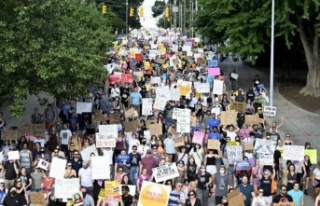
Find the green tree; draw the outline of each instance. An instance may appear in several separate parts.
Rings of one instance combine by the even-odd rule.
[[[153,16],[154,17],[156,17],[164,13],[165,7],[165,2],[163,1],[156,1],[152,8]]]
[[[21,0],[17,1],[0,1],[0,51],[0,63],[1,73],[0,80],[1,84],[0,91],[0,96],[9,95],[14,102],[8,107],[12,114],[17,117],[21,116],[25,108],[24,101],[28,94],[38,94],[43,91],[57,98],[74,97],[84,96],[88,94],[87,85],[90,83],[103,83],[106,73],[101,60],[105,56],[106,52],[112,44],[114,37],[111,33],[111,23],[107,16],[102,15],[94,2],[90,2],[75,0],[56,0],[38,1]]]
[[[204,9],[198,13],[197,25],[200,32],[205,36],[209,37],[213,42],[224,43],[228,40],[228,50],[239,52],[242,56],[253,55],[257,55],[266,51],[270,42],[271,8],[271,0],[263,1],[229,0],[199,0],[199,6]],[[275,33],[277,38],[284,38],[289,49],[292,44],[292,39],[298,35],[302,43],[308,66],[307,85],[299,92],[305,95],[320,96],[320,50],[319,45],[320,23],[320,11],[319,13],[320,3],[318,0],[282,0],[284,1],[275,0]]]
[[[166,29],[171,27],[171,24],[170,19],[168,19],[164,17],[160,17],[158,20],[157,25],[159,27],[165,28]]]

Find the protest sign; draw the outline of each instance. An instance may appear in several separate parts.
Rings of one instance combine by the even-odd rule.
[[[190,123],[191,111],[188,109],[184,109],[184,113],[180,113],[178,117],[177,115],[177,132],[180,133],[190,133],[190,128],[191,124]]]
[[[182,81],[177,84],[177,88],[179,89],[181,97],[182,96],[189,96],[192,90],[191,89],[192,87],[192,83],[187,81]]]
[[[179,101],[180,99],[180,92],[178,88],[171,88],[170,91],[170,99],[169,100],[175,101]]]
[[[299,161],[303,160],[304,158],[305,151],[304,146],[294,145],[283,145],[283,150],[284,148],[283,154],[283,158],[284,160]]]
[[[161,84],[161,77],[157,77],[151,76],[151,78],[150,83],[153,84],[157,84],[159,87]]]
[[[242,153],[243,151],[242,146],[227,146],[227,155],[229,164],[233,164],[243,159],[243,155]]]
[[[216,114],[216,116],[220,115],[221,111],[221,107],[215,107],[211,109],[211,114]]]
[[[167,102],[167,98],[165,97],[156,97],[155,101],[153,105],[153,108],[159,110],[163,111],[165,107]]]
[[[125,131],[128,132],[136,132],[137,128],[140,126],[140,122],[139,119],[135,119],[137,120],[126,122],[124,122]]]
[[[209,139],[208,142],[208,149],[219,150],[220,150],[220,141],[219,140],[215,140]]]
[[[134,109],[133,107],[125,111],[125,117],[128,118],[132,118],[140,116],[139,115],[135,108]]]
[[[18,130],[5,130],[7,131],[3,130],[1,134],[2,134],[2,140],[11,140],[9,141],[13,140],[17,140],[18,136]]]
[[[143,98],[142,101],[142,115],[144,115],[148,116],[153,114],[152,109],[153,99],[151,98]]]
[[[43,159],[39,159],[38,164],[37,162],[37,167],[38,167],[43,170],[47,171],[50,163],[46,161]]]
[[[185,146],[184,137],[176,137],[172,138],[172,139],[174,143],[174,147],[180,147]]]
[[[156,182],[161,182],[165,181],[169,179],[173,179],[177,177],[179,177],[179,173],[176,166],[176,163],[170,163],[172,164],[161,166],[162,167],[157,167],[152,169],[154,178],[155,178]]]
[[[224,82],[219,80],[214,80],[213,90],[213,94],[222,95],[223,93],[223,88]]]
[[[106,116],[102,114],[99,113],[99,114],[94,115],[94,121],[97,122],[102,122],[107,120]]]
[[[104,188],[101,188],[98,196],[98,199],[102,199],[102,200],[106,199],[106,193]]]
[[[208,60],[208,67],[217,67],[218,65],[218,60],[214,59],[210,59],[212,60]]]
[[[203,143],[203,139],[205,134],[204,132],[196,131],[195,130],[194,135],[192,139],[192,142],[198,144],[202,145]]]
[[[56,179],[55,182],[55,198],[67,199],[72,198],[74,194],[79,192],[80,189],[79,178],[72,178],[68,179]],[[60,170],[62,169],[60,168],[59,168]],[[63,170],[62,170],[63,172],[65,171]]]
[[[274,161],[273,156],[273,154],[269,154],[259,153],[258,152],[257,157],[260,161],[260,164],[263,165],[273,165]]]
[[[112,112],[109,116],[109,124],[120,124],[120,120],[121,114],[113,113]]]
[[[275,117],[276,115],[276,113],[277,107],[269,106],[264,106],[264,108],[263,112],[264,116],[269,117]]]
[[[296,203],[294,202],[282,202],[278,203],[273,203],[273,206],[296,206]]]
[[[156,98],[161,97],[165,97],[166,99],[170,99],[170,88],[167,86],[163,87],[156,87]]]
[[[182,109],[174,107],[173,110],[172,119],[177,119],[177,115],[178,116],[185,111],[183,110],[185,109]]]
[[[219,76],[220,74],[220,68],[208,68],[208,75],[213,76]]]
[[[143,181],[139,199],[138,204],[138,206],[166,206],[168,203],[171,190],[170,187],[164,185],[146,181]]]
[[[245,142],[244,145],[244,150],[248,151],[249,150],[253,150],[254,148],[253,142]]]
[[[72,195],[73,206],[78,206],[83,205],[83,201],[84,203],[82,193],[78,192]]]
[[[151,136],[152,135],[158,135],[162,134],[162,124],[150,124],[149,128]]]
[[[107,133],[96,133],[96,147],[99,148],[111,147],[115,147],[116,143],[116,140],[118,136],[118,133],[115,133],[109,132]]]
[[[20,155],[19,151],[9,151],[8,154],[8,160],[16,160],[20,159]]]
[[[272,141],[264,139],[261,139],[257,138],[255,142],[255,145],[254,150],[256,153],[269,154],[274,154],[274,152],[276,148],[277,142]]]
[[[30,198],[33,205],[45,206],[47,203],[46,201],[43,193],[31,192],[30,193]]]
[[[90,157],[93,152],[96,155],[94,156],[98,156],[97,150],[95,145],[92,145],[88,147],[83,149],[81,152],[81,156],[84,161],[86,161],[90,160]]]
[[[29,125],[30,131],[30,133],[36,137],[43,137],[45,136],[46,126],[43,124],[31,124]]]
[[[227,146],[238,146],[241,144],[239,142],[233,141],[228,141],[227,144]]]
[[[313,164],[317,164],[318,160],[317,162],[317,150],[315,149],[305,149],[305,155],[308,155],[310,158],[311,163]]]
[[[168,205],[180,205],[180,194],[175,193],[171,192],[170,195]]]
[[[237,125],[237,112],[234,110],[229,110],[221,112],[220,120],[222,125]]]
[[[109,157],[107,156],[93,156],[95,157],[91,157],[92,176],[92,179],[110,179],[110,165],[113,164],[109,162]]]
[[[246,103],[244,102],[240,102],[234,101],[231,103],[230,110],[236,110],[237,112],[244,113],[246,112]]]
[[[77,102],[76,107],[77,114],[87,113],[91,113],[92,111],[92,103],[90,102]]]
[[[234,206],[245,206],[244,203],[244,198],[242,194],[239,189],[238,187],[237,189],[236,189],[231,192],[227,194],[228,204]]]
[[[105,190],[107,199],[109,197],[119,198],[120,196],[120,191],[119,186],[120,184],[116,181],[105,181]]]
[[[119,188],[120,190],[120,196],[122,193],[122,186],[126,186],[129,187],[129,193],[130,195],[135,196],[136,192],[136,186],[134,185],[127,185],[121,184]]]
[[[231,73],[230,77],[231,75],[231,79],[232,78],[235,80],[237,80],[239,75],[238,74],[233,72],[234,73]]]
[[[119,84],[121,80],[121,76],[117,75],[110,75],[109,78],[109,83],[110,85]]]
[[[65,168],[67,163],[67,160],[59,158],[53,157],[51,162],[50,173],[49,172],[49,177],[55,178],[57,180],[62,179],[64,178],[64,174],[65,170],[61,168]]]
[[[263,118],[262,120],[258,115],[245,115],[245,124],[259,124],[264,122]]]
[[[209,83],[201,83],[197,85],[196,89],[197,93],[209,93],[210,91],[210,87]]]
[[[118,125],[116,124],[110,124],[106,125],[100,125],[98,126],[99,132],[100,133],[118,133]]]
[[[133,82],[133,78],[132,74],[130,74],[122,73],[121,78],[121,82],[123,83],[127,83],[131,84]]]

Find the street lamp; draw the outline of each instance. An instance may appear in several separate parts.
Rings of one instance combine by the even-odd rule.
[[[271,22],[271,45],[270,64],[270,100],[269,105],[272,106],[273,106],[273,102],[274,84],[274,28],[275,4],[275,0],[272,0],[272,5]]]
[[[128,33],[128,0],[126,0],[126,36]]]

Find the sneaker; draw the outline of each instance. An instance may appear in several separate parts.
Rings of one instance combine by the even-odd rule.
[[[304,190],[304,194],[307,195],[308,195],[308,191],[306,190]]]

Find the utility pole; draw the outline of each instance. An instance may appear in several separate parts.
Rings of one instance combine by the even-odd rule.
[[[191,0],[191,19],[192,17],[191,24],[192,22],[191,29],[191,37],[195,37],[194,34],[194,2],[195,1]]]
[[[176,9],[177,5],[177,0],[174,0],[174,4],[172,9],[173,11],[174,16],[173,19],[174,28],[176,29],[177,27],[177,14],[176,16],[177,13],[175,9]]]
[[[179,4],[180,10],[180,16],[179,14],[180,18],[180,26],[181,36],[183,36],[183,8],[182,10],[183,6],[182,8],[182,1],[184,0],[180,0]]]
[[[128,33],[128,0],[126,0],[126,36]]]

